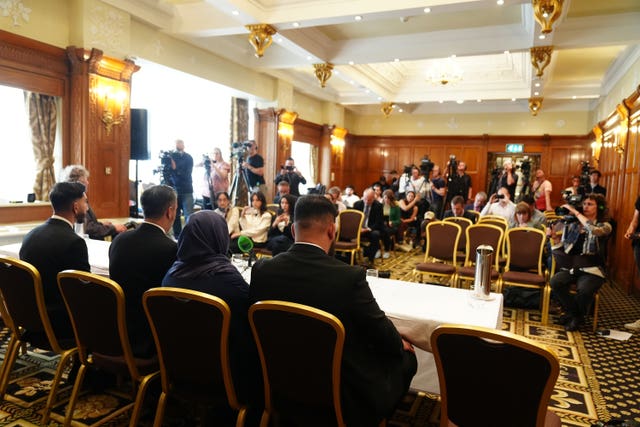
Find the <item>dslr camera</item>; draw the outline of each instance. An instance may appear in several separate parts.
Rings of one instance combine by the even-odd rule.
[[[288,172],[293,172],[294,168],[294,166],[289,166],[281,165],[280,167]]]
[[[211,159],[208,154],[203,154],[203,164],[207,173],[211,172],[212,164],[216,163],[216,161],[215,159]]]
[[[496,199],[500,200],[505,198],[505,195],[503,194],[496,194]]]

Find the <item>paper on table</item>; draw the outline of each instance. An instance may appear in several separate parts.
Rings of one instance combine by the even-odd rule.
[[[604,337],[617,340],[624,341],[629,339],[632,335],[632,333],[616,330],[610,330],[609,336],[608,334]]]

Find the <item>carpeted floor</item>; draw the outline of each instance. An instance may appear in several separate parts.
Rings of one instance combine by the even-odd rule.
[[[605,420],[616,418],[640,420],[640,334],[634,334],[628,341],[619,341],[592,334],[590,321],[578,332],[568,333],[558,325],[541,326],[539,311],[504,307],[503,329],[543,342],[556,350],[561,362],[561,372],[552,396],[550,408],[561,417],[563,426],[590,426],[598,419]],[[31,349],[28,353],[20,357],[12,374],[13,380],[0,407],[0,426],[27,427],[40,425],[40,414],[57,361],[56,356]],[[438,427],[440,406],[437,396],[410,391],[387,424],[391,427],[404,427],[413,426]],[[601,291],[599,328],[624,330],[623,324],[640,318],[640,298],[630,297],[608,283]],[[120,391],[112,390],[98,394],[86,395],[77,413],[74,425],[82,426],[108,418],[113,409],[124,403],[127,396]],[[378,270],[390,270],[392,279],[412,281],[411,272],[415,263],[422,260],[423,255],[418,249],[411,253],[398,252],[396,256],[377,263]],[[194,420],[186,410],[168,408],[167,426],[194,426]],[[61,426],[65,398],[56,409],[48,426]],[[126,416],[101,424],[107,426],[127,425]],[[7,329],[0,331],[1,356],[6,346]],[[143,424],[150,425],[153,418],[152,407],[146,411]],[[68,386],[64,394],[71,393]]]

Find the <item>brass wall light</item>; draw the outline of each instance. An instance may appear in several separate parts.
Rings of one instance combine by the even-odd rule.
[[[538,47],[532,47],[530,50],[531,62],[533,66],[536,70],[536,77],[542,77],[544,70],[549,64],[551,59],[551,55],[553,51],[553,46],[540,46]]]
[[[96,77],[96,81],[95,85],[91,90],[91,94],[96,106],[101,107],[102,111],[100,118],[105,128],[107,135],[111,134],[113,127],[124,123],[126,119],[125,110],[127,99],[127,93],[116,84],[106,78]]]
[[[381,108],[381,110],[386,118],[388,118],[393,110],[395,108],[396,104],[392,102],[388,102],[386,103],[382,103]]]
[[[533,0],[534,17],[541,27],[541,33],[546,34],[552,32],[552,26],[562,13],[563,0]]]
[[[537,116],[538,112],[540,111],[542,107],[543,97],[531,97],[533,98],[529,98],[529,107],[530,111],[533,116]]]
[[[322,88],[324,88],[328,79],[332,76],[333,64],[329,63],[319,63],[317,64],[313,64],[315,71],[315,76],[319,81]]]
[[[255,51],[255,55],[259,58],[263,56],[264,50],[269,47],[272,43],[272,37],[277,32],[275,28],[268,24],[249,24],[244,27],[251,32],[248,39],[250,44],[254,47]]]

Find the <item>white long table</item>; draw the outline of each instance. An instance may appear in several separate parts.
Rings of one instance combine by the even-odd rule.
[[[501,329],[502,322],[503,302],[502,294],[490,294],[491,299],[486,301],[474,299],[471,295],[471,291],[467,290],[378,278],[367,277],[372,292],[380,307],[394,324],[400,333],[415,345],[418,362],[418,370],[410,386],[417,390],[440,394],[440,390],[435,363],[431,349],[430,340],[433,330],[440,325],[447,323],[461,324]]]
[[[85,239],[88,250],[89,261],[91,268],[91,272],[97,274],[108,277],[109,275],[109,258],[108,254],[110,243],[111,242],[91,239]],[[0,254],[8,255],[12,257],[19,258],[19,252],[22,243],[15,243],[7,245],[0,246]]]

